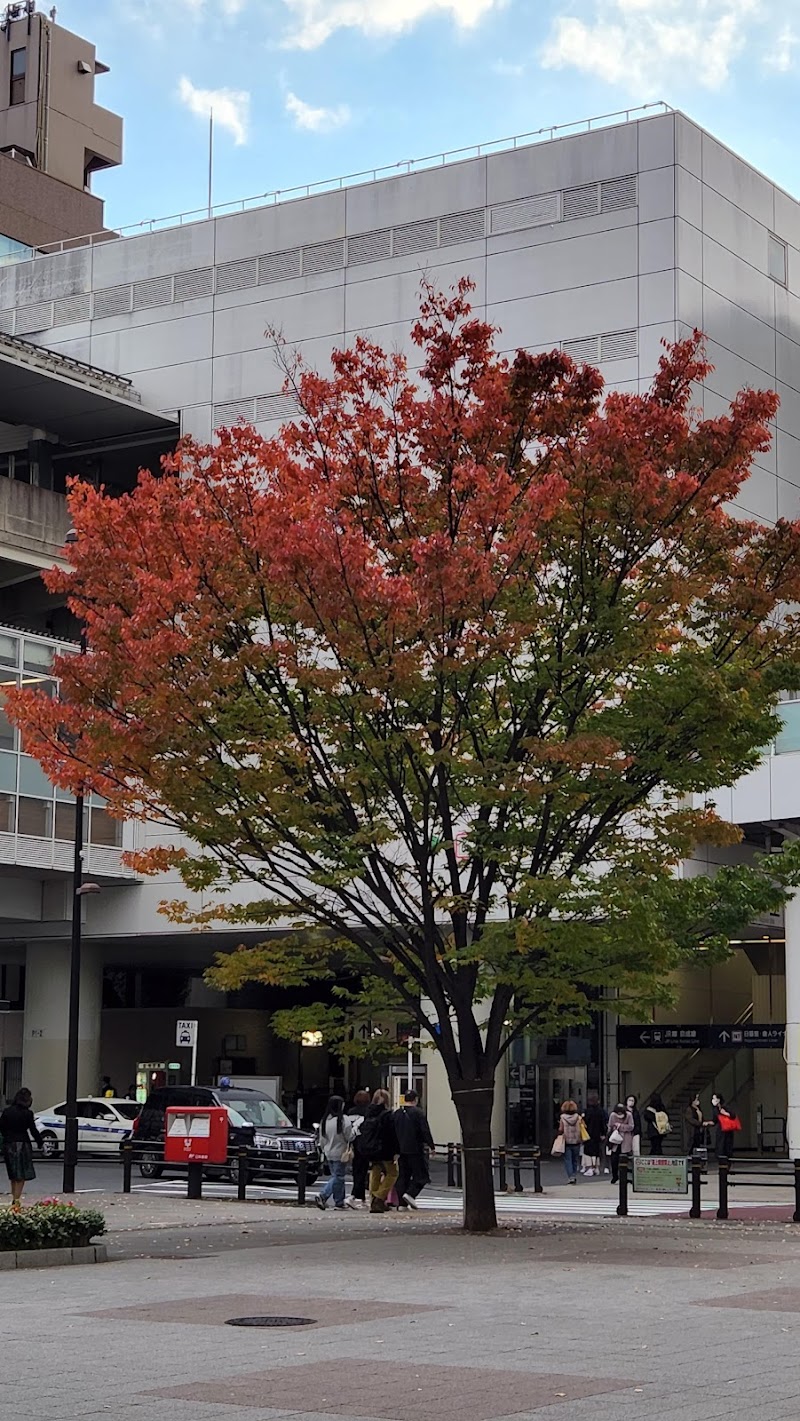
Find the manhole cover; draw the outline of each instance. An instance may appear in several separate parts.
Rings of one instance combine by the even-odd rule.
[[[313,1325],[317,1320],[305,1317],[285,1316],[253,1316],[235,1318],[227,1320],[226,1325],[241,1327],[270,1328],[291,1327]]]

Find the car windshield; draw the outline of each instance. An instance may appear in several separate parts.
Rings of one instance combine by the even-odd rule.
[[[135,1102],[119,1102],[114,1106],[119,1115],[125,1119],[134,1120],[140,1112],[141,1108],[139,1104]]]
[[[292,1123],[278,1105],[267,1097],[242,1098],[231,1096],[226,1093],[219,1098],[228,1108],[242,1118],[243,1122],[259,1127],[289,1127]]]

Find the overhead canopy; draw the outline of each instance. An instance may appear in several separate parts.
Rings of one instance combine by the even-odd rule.
[[[31,426],[45,431],[65,443],[74,444],[121,436],[160,432],[167,438],[180,434],[177,419],[145,408],[130,381],[14,337],[0,335],[0,422]]]

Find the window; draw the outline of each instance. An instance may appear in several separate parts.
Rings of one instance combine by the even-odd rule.
[[[93,805],[91,811],[91,815],[89,839],[91,843],[99,846],[120,847],[122,842],[122,823],[112,818],[106,809]]]
[[[778,283],[786,286],[788,279],[788,262],[787,245],[783,240],[773,234],[768,235],[768,273],[771,278]]]
[[[14,833],[15,802],[15,796],[7,793],[0,793],[0,833]]]
[[[25,86],[27,62],[27,49],[21,48],[11,52],[10,61],[10,91],[9,100],[11,107],[25,102]]]
[[[25,797],[20,797],[18,804],[18,834],[25,836],[43,838],[50,838],[52,829],[52,801]]]

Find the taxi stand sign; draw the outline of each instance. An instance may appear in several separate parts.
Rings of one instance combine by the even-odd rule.
[[[166,1112],[165,1133],[165,1162],[173,1164],[226,1164],[228,1157],[228,1113],[225,1107],[187,1107],[169,1107]]]
[[[688,1161],[686,1157],[637,1157],[633,1157],[633,1192],[642,1192],[668,1194],[688,1194]]]

